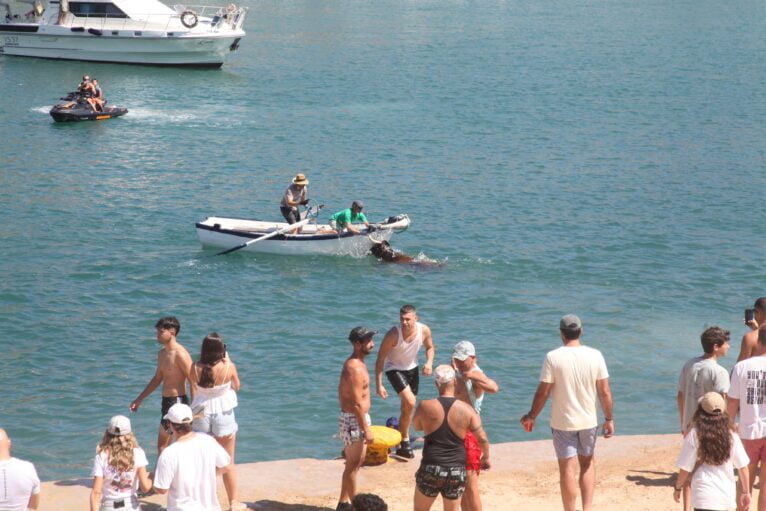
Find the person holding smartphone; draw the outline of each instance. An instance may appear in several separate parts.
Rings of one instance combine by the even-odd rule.
[[[745,309],[744,323],[751,329],[742,337],[740,352],[737,359],[737,363],[750,357],[763,354],[764,349],[758,342],[758,329],[766,320],[766,297],[761,297],[756,300],[752,309]]]

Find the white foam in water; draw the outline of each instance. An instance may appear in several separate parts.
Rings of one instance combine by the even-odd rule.
[[[162,123],[184,123],[193,120],[201,120],[199,115],[196,113],[181,113],[145,108],[134,108],[128,107],[128,114],[125,116],[133,119],[137,119],[155,121]]]
[[[443,264],[446,262],[446,258],[444,261],[440,261],[436,259],[432,259],[430,258],[422,252],[420,252],[414,259],[415,262],[422,263]]]
[[[39,113],[48,114],[52,107],[53,106],[43,106],[39,107],[34,107],[30,109],[31,111]]]

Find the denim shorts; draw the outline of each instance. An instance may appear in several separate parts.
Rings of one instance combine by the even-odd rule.
[[[597,435],[598,426],[594,428],[576,431],[564,431],[551,428],[555,452],[558,459],[567,459],[578,455],[588,457],[593,456]]]
[[[215,437],[226,437],[235,434],[238,430],[238,426],[235,419],[234,409],[225,412],[214,414],[206,414],[200,417],[194,418],[192,425],[193,431],[209,434]]]

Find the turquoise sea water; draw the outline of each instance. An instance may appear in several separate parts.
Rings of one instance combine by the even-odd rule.
[[[434,333],[438,362],[447,362],[452,344],[465,337],[476,342],[481,366],[502,385],[500,394],[486,398],[482,417],[493,442],[549,437],[546,426],[526,435],[517,420],[529,407],[545,352],[558,346],[557,319],[570,311],[583,317],[586,343],[603,350],[611,373],[618,434],[676,432],[675,381],[684,361],[699,352],[698,335],[712,323],[731,329],[734,343],[724,366],[732,367],[743,327],[742,313],[764,290],[762,219],[764,189],[766,6],[756,1],[548,1],[249,1],[248,37],[221,71],[183,70],[0,57],[0,329],[2,333],[0,423],[14,439],[15,455],[35,462],[44,479],[87,476],[92,452],[111,414],[123,413],[153,374],[157,348],[153,326],[158,317],[171,314],[182,320],[180,341],[195,354],[206,332],[222,333],[241,374],[239,462],[301,457],[330,457],[338,454],[336,389],[340,366],[350,351],[346,333],[359,323],[382,331],[396,322],[400,305],[412,302]],[[414,225],[392,243],[413,255],[421,253],[446,264],[437,271],[382,265],[369,258],[289,258],[242,254],[215,258],[197,242],[193,222],[211,214],[278,219],[280,195],[295,171],[309,174],[311,195],[335,211],[360,197],[373,220],[406,211]],[[46,111],[58,97],[75,86],[85,71],[99,79],[112,102],[130,108],[127,117],[102,123],[54,124]],[[132,418],[140,441],[153,459],[160,395],[157,391]],[[373,398],[372,414],[376,424],[398,413],[398,401]],[[435,395],[430,378],[422,383],[424,397]]]

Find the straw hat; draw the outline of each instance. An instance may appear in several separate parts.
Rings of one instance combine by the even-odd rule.
[[[292,181],[294,184],[301,185],[308,185],[309,181],[303,173],[298,173],[293,179]]]

